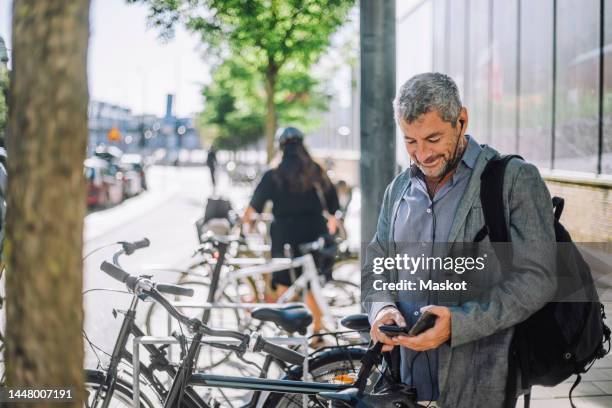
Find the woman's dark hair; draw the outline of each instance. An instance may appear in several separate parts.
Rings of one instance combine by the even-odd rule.
[[[284,144],[282,160],[274,172],[275,179],[278,184],[289,191],[301,193],[312,189],[315,185],[319,185],[323,190],[327,190],[331,184],[329,179],[322,169],[312,158],[300,140],[292,140]]]

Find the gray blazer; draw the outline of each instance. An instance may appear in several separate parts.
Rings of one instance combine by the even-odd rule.
[[[509,347],[513,332],[513,326],[524,320],[553,298],[556,286],[554,274],[555,258],[553,215],[550,194],[536,167],[518,159],[512,159],[508,165],[503,184],[504,210],[513,245],[534,246],[534,250],[521,251],[513,257],[513,270],[502,273],[496,260],[487,264],[486,275],[487,286],[478,301],[447,303],[451,311],[451,341],[439,347],[438,381],[440,388],[439,406],[456,408],[465,407],[501,407],[504,401],[508,368]],[[397,271],[392,270],[382,275],[375,275],[371,272],[373,257],[394,256],[393,229],[395,216],[402,196],[411,183],[410,171],[403,171],[387,186],[380,212],[375,236],[368,246],[362,271],[362,293],[366,309],[371,320],[381,308],[396,301],[398,295],[392,292],[382,293],[373,291],[372,284],[375,279],[397,281]],[[485,223],[480,199],[480,177],[487,162],[498,153],[488,146],[483,146],[464,194],[458,206],[448,239],[449,243],[471,242]]]

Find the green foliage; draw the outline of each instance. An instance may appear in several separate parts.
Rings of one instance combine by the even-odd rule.
[[[218,148],[235,150],[257,141],[264,134],[265,110],[265,92],[261,74],[241,58],[228,58],[213,71],[211,83],[204,88],[205,107],[198,119],[199,126],[206,139]],[[278,79],[276,96],[277,114],[281,123],[295,125],[307,130],[315,126],[317,122],[308,118],[314,117],[311,112],[325,108],[326,104],[325,96],[317,90],[319,83],[308,73],[298,69],[287,69],[280,72]]]
[[[229,149],[233,150],[257,140],[263,132],[263,107],[258,101],[260,92],[254,79],[255,73],[252,68],[239,62],[235,59],[228,59],[213,71],[211,84],[204,88],[203,93],[205,100],[205,107],[198,121],[201,129],[206,138],[219,148]]]
[[[217,66],[213,75],[213,83],[203,90],[207,106],[200,119],[202,125],[208,124],[216,127],[208,132],[224,139],[233,137],[243,140],[238,145],[263,133],[262,128],[266,112],[266,83],[273,99],[278,121],[285,123],[313,125],[307,120],[309,112],[325,107],[325,99],[316,93],[317,82],[307,71],[327,48],[332,35],[345,21],[355,0],[126,0],[130,3],[144,3],[150,6],[149,23],[160,29],[162,37],[170,39],[177,24],[181,24],[200,36],[210,60],[216,60]],[[267,127],[268,138],[271,129]],[[236,77],[228,77],[229,72]]]
[[[314,119],[316,112],[326,109],[328,100],[321,87],[319,81],[310,74],[300,65],[290,66],[293,64],[287,64],[279,73],[277,81],[275,100],[277,115],[279,122],[283,125],[291,125],[300,127],[305,131],[312,129],[318,125],[318,121]]]
[[[286,61],[293,60],[298,61],[307,66],[313,62],[328,45],[330,36],[345,20],[355,0],[126,0],[130,3],[144,3],[150,6],[149,22],[155,27],[161,29],[161,35],[166,38],[171,37],[176,24],[180,22],[201,36],[203,43],[209,45],[210,49],[217,51],[230,50],[238,56],[245,51],[256,51],[250,55],[261,71],[266,72],[265,67],[270,66],[280,68]]]

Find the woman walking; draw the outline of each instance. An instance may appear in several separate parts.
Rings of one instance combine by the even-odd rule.
[[[299,244],[315,241],[323,235],[336,233],[337,224],[334,215],[339,208],[338,198],[335,188],[323,170],[311,157],[303,143],[304,134],[295,127],[288,127],[277,131],[278,145],[283,154],[281,162],[277,167],[266,172],[256,188],[249,205],[243,216],[243,222],[250,223],[255,213],[261,213],[267,200],[273,202],[272,212],[274,219],[271,225],[271,253],[273,257],[284,257],[284,244],[290,244],[294,255],[299,256]],[[272,286],[278,296],[282,295],[292,283],[289,269],[273,273]],[[314,332],[316,333],[323,329],[321,312],[311,292],[306,295],[306,302],[313,315]],[[301,274],[301,268],[297,268],[296,277]]]

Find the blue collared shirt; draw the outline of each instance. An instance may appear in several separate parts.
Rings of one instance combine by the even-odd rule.
[[[465,191],[478,156],[483,148],[471,137],[466,135],[468,142],[461,161],[450,179],[435,194],[432,200],[429,196],[423,175],[414,165],[412,169],[414,175],[410,184],[402,198],[394,222],[394,242],[398,253],[417,257],[422,255],[431,256],[438,246],[433,247],[432,243],[446,243],[458,205]],[[419,353],[403,347],[401,353],[402,364],[401,368],[402,382],[416,386],[419,401],[437,400],[439,395],[438,378],[438,350]],[[412,326],[420,315],[420,307],[437,303],[435,292],[407,292],[399,291],[397,305],[406,320],[408,327]],[[411,279],[409,271],[399,270],[399,279]],[[430,271],[422,270],[416,272],[420,278],[426,278]]]

